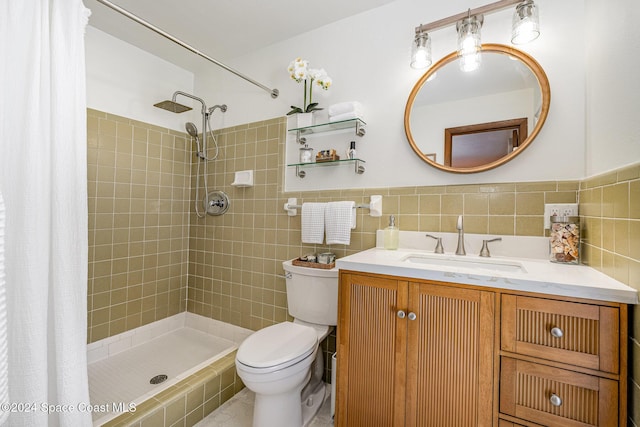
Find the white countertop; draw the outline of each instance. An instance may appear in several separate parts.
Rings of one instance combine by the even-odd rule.
[[[483,263],[488,259],[473,255],[457,256],[452,254],[445,244],[445,254],[434,254],[432,250],[408,248],[395,250],[386,250],[380,247],[374,248],[335,260],[338,269],[405,277],[520,291],[632,304],[638,304],[638,296],[636,290],[588,266],[552,263],[546,259],[517,257],[495,256],[493,249],[490,261],[521,265],[525,271],[497,271],[491,268],[439,265],[408,262],[404,258],[412,255],[425,256],[432,260],[442,257],[443,260],[460,258],[466,261]]]

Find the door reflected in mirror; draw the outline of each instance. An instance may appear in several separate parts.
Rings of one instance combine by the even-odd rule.
[[[523,143],[528,135],[527,131],[528,121],[526,117],[517,119],[450,128],[445,128],[444,155],[444,165],[459,168],[466,168],[479,167],[498,160],[509,154]]]
[[[550,92],[548,80],[543,70],[533,58],[517,49],[502,45],[484,44],[482,52],[482,66],[474,72],[463,72],[457,64],[458,58],[455,51],[442,59],[424,74],[414,87],[409,97],[405,111],[405,132],[412,148],[424,161],[433,166],[446,171],[464,173],[479,172],[499,166],[516,156],[533,141],[539,132],[547,116],[550,102]]]

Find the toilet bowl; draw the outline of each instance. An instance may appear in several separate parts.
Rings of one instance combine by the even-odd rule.
[[[318,345],[329,333],[337,318],[337,270],[310,271],[315,269],[293,266],[290,260],[282,264],[286,272],[288,305],[290,314],[296,316],[293,322],[284,322],[261,329],[245,339],[238,349],[236,356],[236,370],[246,387],[255,392],[253,427],[299,427],[306,426],[324,401],[326,385],[321,381],[324,368],[322,352]]]

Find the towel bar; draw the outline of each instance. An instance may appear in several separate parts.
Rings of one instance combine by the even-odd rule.
[[[362,209],[369,209],[370,211],[369,215],[372,217],[378,217],[382,216],[382,195],[371,195],[369,204],[360,204],[355,206],[355,208]],[[297,205],[297,198],[289,198],[287,202],[284,205],[284,209],[288,214],[290,216],[297,216],[297,209],[301,209],[302,205]]]

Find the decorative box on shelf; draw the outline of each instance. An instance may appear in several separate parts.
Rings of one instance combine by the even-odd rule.
[[[340,156],[338,155],[337,154],[335,149],[330,149],[332,150],[323,150],[318,152],[316,156],[316,162],[324,162],[340,160]]]

